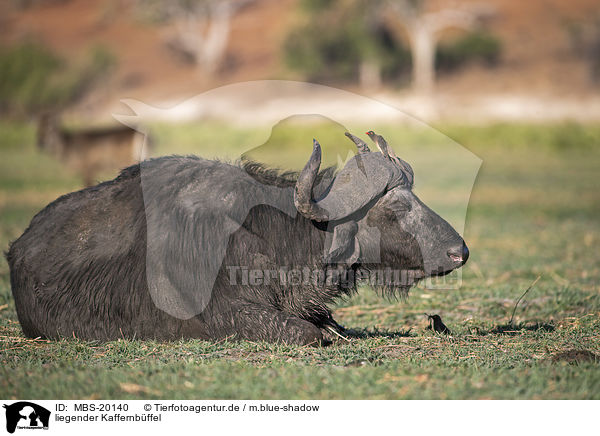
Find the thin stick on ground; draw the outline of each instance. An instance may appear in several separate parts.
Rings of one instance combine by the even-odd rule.
[[[508,324],[513,326],[514,315],[515,317],[516,310],[520,302],[531,289],[532,289],[542,276],[543,275],[539,275],[534,281],[525,291],[520,297],[517,301],[514,307],[510,320]]]

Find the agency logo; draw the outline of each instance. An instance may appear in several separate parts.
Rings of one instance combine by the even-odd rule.
[[[7,405],[2,405],[6,410],[6,428],[9,433],[14,433],[16,429],[48,429],[50,416],[51,412],[43,407],[31,402],[22,401]]]

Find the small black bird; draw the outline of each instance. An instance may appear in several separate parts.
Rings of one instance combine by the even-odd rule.
[[[430,322],[430,324],[427,328],[433,330],[438,333],[449,334],[447,335],[451,334],[451,330],[444,324],[441,318],[438,314],[428,315],[430,314],[425,313],[425,314],[428,318]]]

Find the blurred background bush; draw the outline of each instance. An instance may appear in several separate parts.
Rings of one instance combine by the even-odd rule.
[[[5,116],[30,118],[46,111],[58,111],[75,104],[102,78],[106,76],[115,62],[114,56],[106,48],[99,46],[91,48],[83,61],[69,63],[65,58],[52,51],[41,42],[26,41],[11,46],[0,48],[0,102],[0,111]]]
[[[0,36],[0,110],[6,115],[32,118],[49,108],[59,108],[67,124],[91,124],[111,121],[109,114],[119,108],[119,99],[126,97],[165,107],[217,86],[257,79],[292,79],[324,84],[379,97],[424,120],[471,120],[482,122],[501,120],[597,120],[599,87],[600,8],[594,0],[533,0],[528,2],[491,0],[482,1],[464,0],[449,3],[438,0],[179,0],[114,0],[94,1],[72,0],[11,0],[0,4],[0,23],[4,30]]]

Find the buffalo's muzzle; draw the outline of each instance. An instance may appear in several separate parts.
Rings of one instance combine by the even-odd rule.
[[[447,254],[453,262],[460,263],[461,266],[465,264],[468,259],[469,255],[469,250],[467,246],[464,242],[462,244],[447,251]]]

